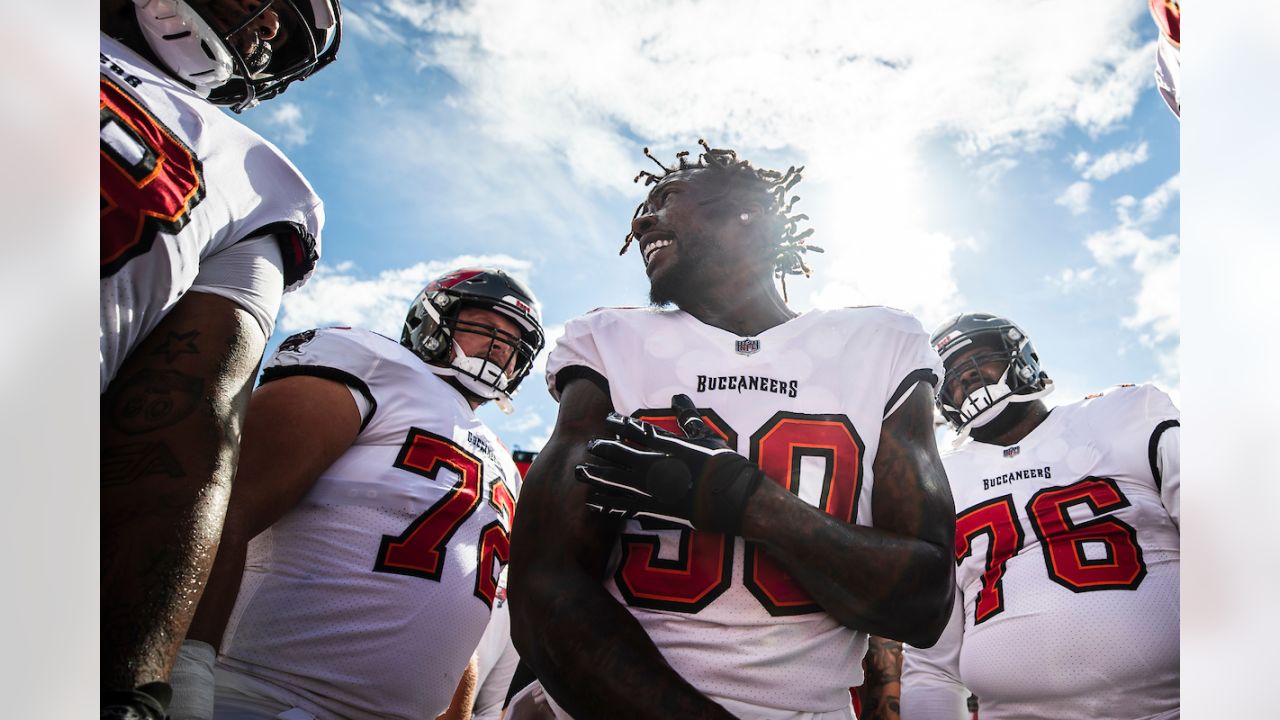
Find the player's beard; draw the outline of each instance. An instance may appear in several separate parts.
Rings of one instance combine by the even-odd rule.
[[[1029,403],[1014,403],[1010,402],[994,417],[983,425],[978,427],[971,427],[968,434],[979,442],[990,442],[1008,431],[1024,417],[1028,411]]]
[[[672,248],[675,252],[673,257],[668,260],[668,266],[651,279],[649,298],[652,305],[662,307],[671,304],[682,307],[682,300],[698,292],[699,287],[706,283],[708,273],[716,272],[718,267],[716,261],[714,244],[707,238],[695,235],[676,238],[676,242]]]

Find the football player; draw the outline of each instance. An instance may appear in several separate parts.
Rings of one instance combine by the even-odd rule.
[[[945,625],[952,596],[953,508],[937,453],[931,424],[933,386],[942,369],[918,320],[902,312],[875,306],[796,314],[778,291],[775,276],[806,272],[804,238],[786,195],[801,173],[758,170],[732,152],[704,145],[699,158],[646,177],[654,186],[636,212],[628,239],[640,249],[655,308],[601,308],[569,322],[549,359],[547,380],[561,406],[553,435],[530,469],[514,536],[510,581],[512,632],[517,650],[556,701],[575,718],[853,718],[849,688],[859,685],[868,632],[930,645]]]
[[[369,331],[347,328],[314,329],[286,339],[266,365],[248,414],[240,463],[217,560],[175,671],[175,717],[270,718],[297,708],[289,717],[433,718],[445,710],[484,631],[498,591],[498,577],[509,556],[509,529],[521,480],[509,453],[473,410],[491,400],[506,408],[544,342],[538,304],[528,287],[499,269],[462,269],[431,281],[412,304],[399,343]]]
[[[955,560],[958,565],[953,616],[940,641],[930,649],[905,648],[902,717],[910,720],[967,719],[965,687],[979,697],[982,720],[1091,720],[1095,718],[1176,718],[1179,714],[1179,413],[1166,394],[1151,385],[1122,386],[1049,410],[1042,399],[1054,388],[1027,334],[1010,319],[974,312],[946,320],[931,337],[947,371],[937,399],[939,409],[963,438],[943,459],[957,507]]]
[[[316,264],[323,215],[320,201],[295,167],[275,148],[219,108],[241,110],[278,93],[335,59],[341,30],[338,0],[101,0],[100,103],[101,681],[104,715],[160,716],[167,693],[164,683],[213,558],[238,451],[240,429],[253,377],[285,291],[302,285]]]
[[[1166,104],[1176,116],[1180,118],[1180,7],[1179,0],[1148,0],[1150,12],[1159,30],[1155,76],[1158,90]]]

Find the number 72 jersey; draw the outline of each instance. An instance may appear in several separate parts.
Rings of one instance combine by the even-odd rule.
[[[388,720],[435,717],[445,709],[487,625],[496,596],[500,571],[509,557],[509,532],[521,481],[508,451],[476,416],[465,398],[409,350],[391,339],[359,329],[333,328],[302,332],[284,341],[262,371],[264,385],[300,375],[342,382],[364,397],[369,406],[356,442],[321,474],[297,505],[249,544],[244,579],[223,640],[219,668],[266,683],[277,698],[321,717]]]
[[[1149,385],[1122,387],[1055,410],[1020,443],[1006,447],[969,440],[943,458],[957,508],[956,554],[958,597],[952,621],[939,644],[925,651],[908,647],[903,690],[904,717],[911,717],[912,704],[938,685],[963,685],[978,696],[983,720],[1010,718],[1154,718],[1177,712],[1179,701],[1179,558],[1177,440],[1178,412],[1163,392]]]

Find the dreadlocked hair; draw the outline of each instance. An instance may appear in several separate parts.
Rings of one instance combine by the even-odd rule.
[[[770,200],[764,214],[779,220],[781,230],[775,245],[775,263],[774,276],[781,280],[783,295],[787,300],[786,279],[788,275],[803,275],[810,278],[812,271],[803,258],[806,252],[824,252],[823,248],[807,244],[806,239],[815,231],[811,228],[798,232],[798,223],[809,219],[806,214],[790,214],[799,196],[786,197],[788,192],[801,181],[804,167],[791,166],[785,173],[752,167],[748,160],[739,159],[735,150],[713,148],[703,139],[698,139],[703,149],[694,163],[688,160],[689,150],[676,153],[676,166],[668,167],[656,158],[646,146],[643,153],[663,170],[661,175],[642,170],[633,180],[638,183],[643,177],[645,187],[657,184],[673,173],[695,169],[706,169],[744,178],[755,183]],[[625,254],[635,237],[633,230],[627,234],[619,254]],[[633,220],[641,215],[648,200],[637,205]]]

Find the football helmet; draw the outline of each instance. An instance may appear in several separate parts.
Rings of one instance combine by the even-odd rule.
[[[1030,401],[1044,396],[1053,391],[1053,382],[1041,367],[1038,356],[1030,339],[1022,329],[1006,318],[984,313],[964,313],[955,316],[941,324],[931,335],[931,342],[943,361],[945,375],[936,395],[937,406],[943,415],[963,437],[971,428],[983,426],[998,416],[1009,403]],[[1006,368],[999,383],[980,386],[966,395],[958,404],[953,403],[951,390],[971,369],[977,371],[981,365],[997,360],[1004,362]],[[952,360],[957,353],[975,344],[989,348],[986,352],[979,352],[958,363]]]
[[[216,104],[230,106],[236,113],[281,93],[294,81],[304,79],[334,60],[341,40],[341,17],[339,0],[262,0],[258,6],[246,11],[226,33],[215,30],[225,24],[214,21],[210,5],[221,0],[133,0],[138,26],[150,48],[173,75]],[[268,10],[274,11],[279,18],[281,43],[273,48],[270,61],[265,68],[252,68],[247,58],[238,50],[233,37]]]
[[[452,271],[432,281],[420,292],[411,305],[402,331],[401,344],[410,349],[429,365],[436,374],[454,377],[467,390],[479,397],[494,400],[503,412],[511,413],[510,397],[530,371],[534,360],[545,343],[538,301],[525,285],[500,269],[469,268]],[[493,310],[509,317],[521,328],[520,336],[516,337],[489,325],[461,320],[459,314],[463,308],[477,308]],[[460,330],[490,338],[489,351],[481,357],[467,356],[453,335]],[[488,358],[499,343],[509,346],[516,361],[509,374]]]

